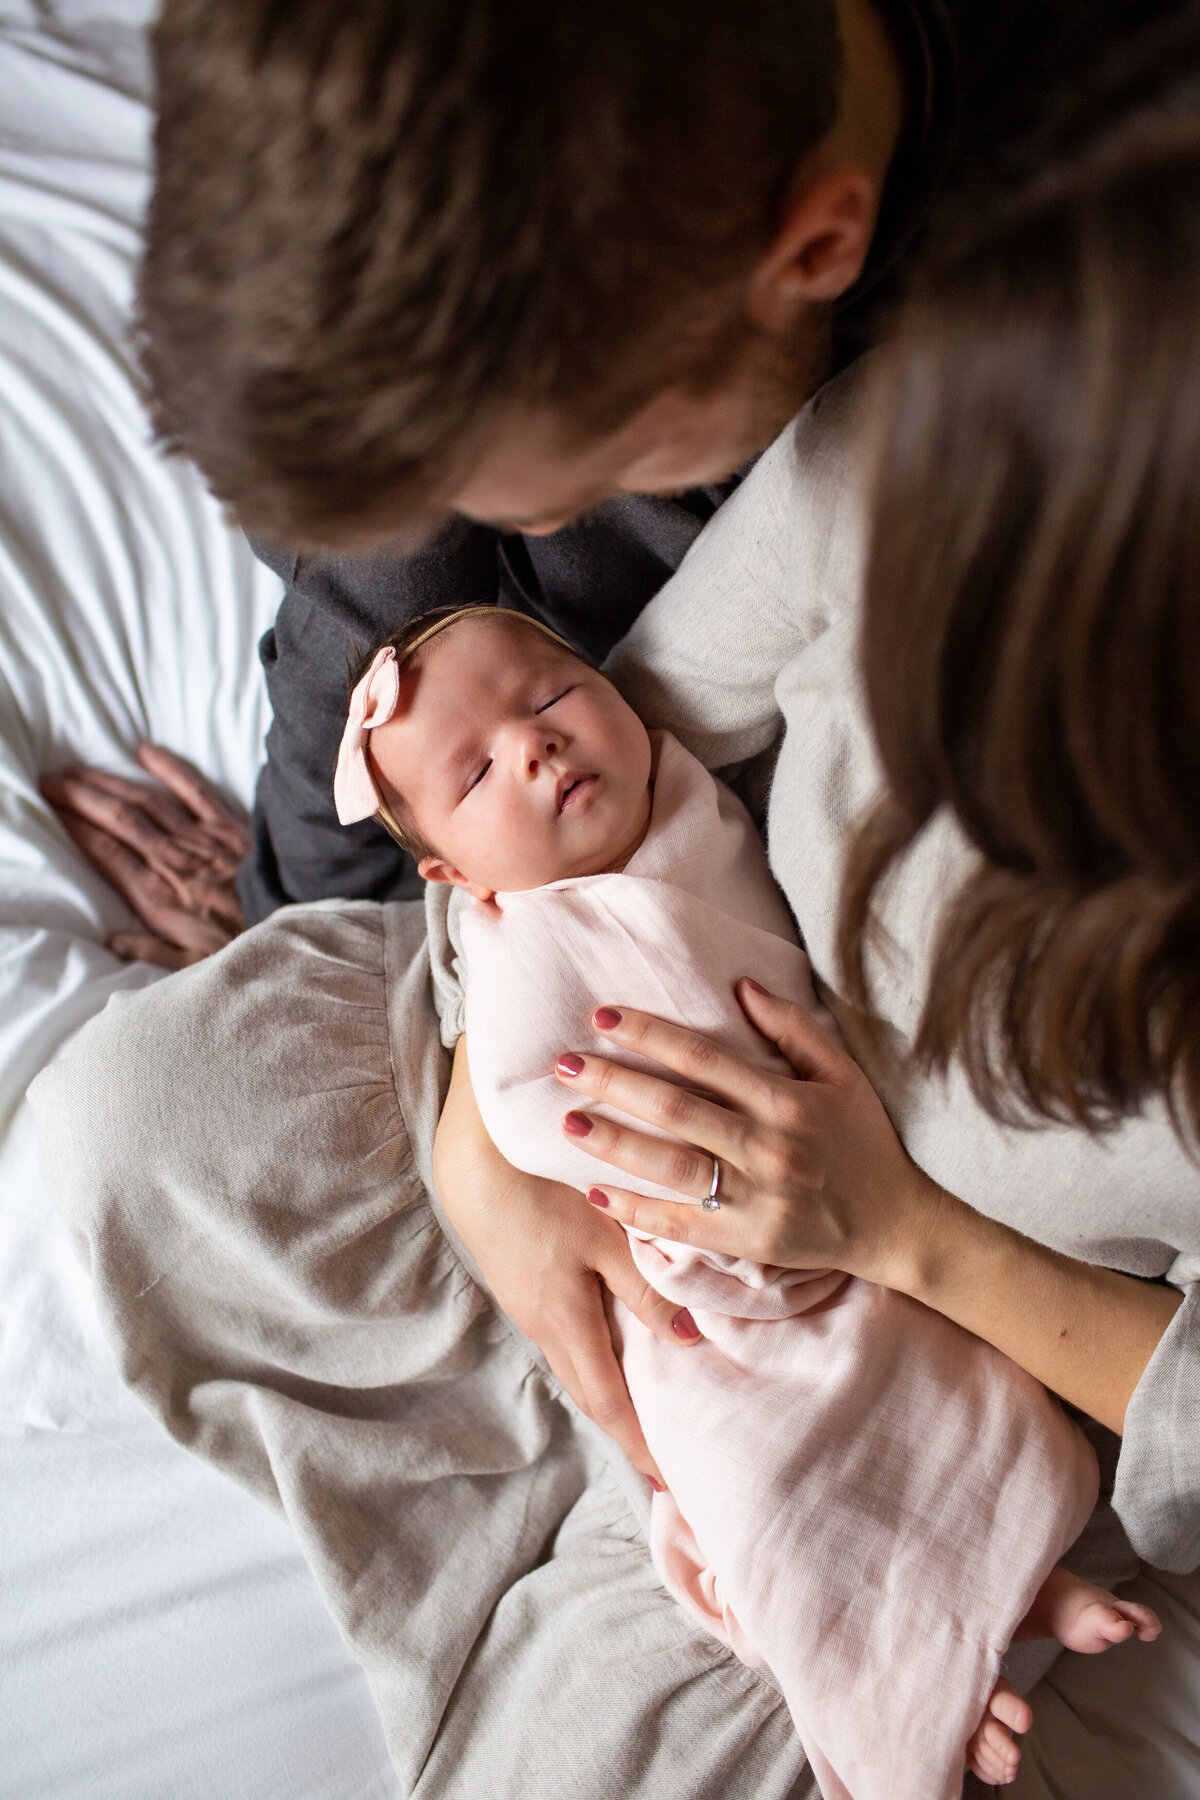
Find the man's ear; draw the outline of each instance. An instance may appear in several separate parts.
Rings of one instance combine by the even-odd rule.
[[[464,873],[441,859],[431,855],[420,859],[417,866],[419,875],[425,880],[440,884],[452,885],[461,888],[477,900],[488,902],[494,898],[495,890],[471,881]]]
[[[753,272],[746,307],[752,322],[775,334],[790,330],[800,309],[811,303],[829,303],[851,288],[863,269],[875,226],[879,196],[872,175],[859,164],[842,163],[814,174],[802,173],[785,204],[774,238]]]

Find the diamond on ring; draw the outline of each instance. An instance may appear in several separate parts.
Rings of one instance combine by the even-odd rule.
[[[721,1166],[719,1160],[714,1155],[713,1160],[713,1171],[708,1194],[701,1202],[701,1209],[711,1213],[720,1210],[720,1201],[718,1197],[721,1181]]]

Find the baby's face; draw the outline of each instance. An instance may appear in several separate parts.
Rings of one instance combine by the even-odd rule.
[[[649,822],[651,747],[644,726],[607,680],[518,618],[499,614],[452,624],[430,641],[414,670],[402,668],[400,703],[391,721],[370,734],[370,756],[384,789],[402,794],[418,831],[437,853],[420,864],[426,878],[455,882],[480,896],[541,886],[565,878],[602,872],[624,861],[639,844]]]

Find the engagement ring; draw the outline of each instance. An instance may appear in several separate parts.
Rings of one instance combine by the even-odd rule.
[[[719,1161],[714,1155],[713,1160],[713,1168],[709,1191],[707,1195],[701,1202],[701,1208],[707,1212],[715,1212],[720,1210],[720,1202],[718,1196],[721,1180],[721,1166]]]

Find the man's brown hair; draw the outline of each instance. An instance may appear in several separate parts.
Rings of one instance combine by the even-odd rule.
[[[743,326],[741,292],[803,158],[838,116],[841,53],[834,0],[595,0],[221,0],[166,0],[154,37],[158,88],[157,169],[139,303],[144,361],[161,434],[193,457],[243,522],[285,541],[313,541],[348,523],[418,515],[462,468],[464,457],[507,408],[557,408],[582,437],[612,429],[662,388],[681,382],[698,391],[722,374]]]
[[[873,530],[862,641],[866,694],[886,779],[886,795],[852,847],[845,876],[839,944],[852,1000],[870,1008],[864,956],[878,884],[941,807],[949,807],[983,858],[943,913],[916,1050],[928,1067],[960,1057],[978,1095],[998,1116],[1044,1116],[1100,1129],[1163,1095],[1190,1129],[1200,1120],[1200,234],[1200,83],[1171,72],[1172,88],[1039,178],[992,226],[965,238],[930,267],[887,354]]]

